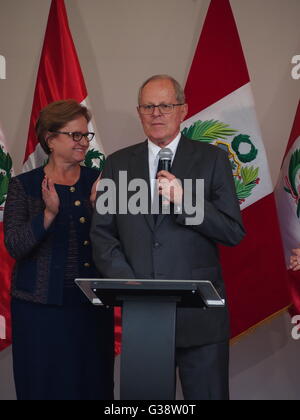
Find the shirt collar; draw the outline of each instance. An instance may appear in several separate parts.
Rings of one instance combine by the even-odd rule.
[[[178,134],[171,143],[169,143],[166,147],[170,149],[173,153],[173,159],[175,155],[177,150],[177,149],[181,136],[181,132],[178,133]],[[149,154],[151,153],[155,158],[159,152],[161,149],[162,148],[158,146],[148,139],[148,146]]]

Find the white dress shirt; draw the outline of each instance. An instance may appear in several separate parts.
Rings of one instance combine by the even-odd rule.
[[[153,202],[153,196],[155,186],[157,170],[158,166],[159,158],[158,153],[160,152],[161,148],[148,139],[148,143],[149,169],[149,175],[151,190],[151,198]],[[181,135],[180,131],[173,141],[166,146],[166,148],[169,148],[173,153],[172,160],[172,164],[177,150],[177,149],[181,136]]]

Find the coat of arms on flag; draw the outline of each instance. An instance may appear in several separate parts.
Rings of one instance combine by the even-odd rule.
[[[260,183],[259,172],[259,167],[254,165],[248,165],[252,162],[255,161],[258,154],[258,150],[251,140],[250,136],[245,134],[236,134],[239,132],[226,124],[217,120],[212,120],[204,121],[198,120],[189,127],[184,128],[183,133],[185,136],[193,140],[209,143],[224,149],[227,153],[231,163],[237,195],[240,203],[241,204],[245,202],[247,198],[251,196],[253,189]],[[231,138],[234,134],[234,139],[229,139]]]
[[[292,300],[293,306],[291,311],[298,315],[300,312],[300,271],[296,271],[290,270],[290,258],[293,253],[293,249],[300,248],[300,101],[299,101],[294,122],[289,139],[275,191],[277,206],[280,222],[281,233],[284,247],[286,267],[287,267],[289,290]]]
[[[300,216],[300,148],[298,147],[292,153],[288,160],[288,166],[287,171],[284,177],[284,191],[289,194],[295,206],[295,212],[299,220]],[[298,146],[300,141],[300,138],[294,143]]]

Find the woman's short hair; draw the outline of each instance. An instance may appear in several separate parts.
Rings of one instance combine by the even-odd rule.
[[[149,82],[157,80],[169,80],[173,85],[175,92],[176,100],[180,103],[185,103],[185,94],[183,89],[177,80],[172,77],[172,76],[164,74],[158,74],[160,75],[156,75],[152,76],[145,81],[139,89],[138,94],[138,104],[141,105],[142,90]]]
[[[80,104],[76,101],[72,99],[62,100],[51,103],[41,110],[40,114],[35,127],[36,134],[40,144],[43,149],[48,156],[51,152],[48,146],[47,141],[51,138],[55,137],[58,134],[52,133],[54,134],[49,133],[52,131],[57,131],[64,127],[66,124],[75,119],[82,116],[89,122],[91,119],[91,115],[89,110],[84,106]]]

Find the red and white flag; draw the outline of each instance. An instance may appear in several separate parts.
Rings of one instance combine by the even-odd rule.
[[[287,269],[289,269],[289,260],[292,253],[292,249],[296,248],[300,248],[300,101],[299,101],[293,126],[288,143],[275,192],[276,199],[284,248]],[[293,306],[293,312],[300,314],[300,271],[295,272],[288,270],[289,283],[289,289],[291,294]]]
[[[232,336],[236,336],[288,305],[290,301],[287,290],[285,265],[272,185],[264,146],[256,115],[250,80],[240,40],[229,0],[211,0],[207,15],[187,81],[185,91],[189,108],[189,113],[183,125],[183,134],[192,139],[212,144],[227,151],[231,162],[237,194],[241,206],[243,218],[247,234],[241,244],[234,248],[221,247],[221,257],[224,277],[226,284],[231,320]]]
[[[12,270],[14,262],[8,253],[4,244],[3,223],[3,214],[6,198],[9,180],[12,174],[12,161],[10,156],[7,151],[3,132],[0,125],[0,258],[0,316],[0,351],[1,351],[11,344],[11,332],[10,309],[10,287]]]
[[[88,96],[86,87],[69,27],[67,15],[64,0],[52,0],[38,72],[30,122],[29,131],[24,161],[24,171],[28,171],[44,164],[47,160],[47,156],[42,149],[38,142],[35,132],[35,125],[41,109],[53,101],[70,99],[74,99],[78,102],[88,106]],[[97,133],[91,144],[85,162],[86,166],[102,169],[104,159],[103,148]],[[92,120],[89,125],[89,130],[95,132]]]
[[[35,125],[41,109],[51,102],[59,100],[74,99],[89,108],[87,91],[83,76],[69,27],[67,15],[64,0],[52,0],[38,72],[31,116],[26,151],[24,161],[24,171],[28,171],[44,164],[47,160],[47,156],[42,149],[38,142],[35,132]],[[105,159],[101,142],[92,120],[89,124],[89,130],[97,133],[91,144],[84,163],[87,166],[102,169]],[[120,338],[121,334],[120,321],[120,311],[116,309],[116,353],[120,352]]]

